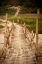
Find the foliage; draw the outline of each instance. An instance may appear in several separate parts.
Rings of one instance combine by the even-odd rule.
[[[29,8],[25,7],[21,7],[20,14],[24,14],[31,13],[36,13],[37,12],[37,8],[33,8],[29,7],[31,8],[27,7]]]
[[[16,10],[14,9],[9,9],[6,7],[0,7],[0,15],[5,15],[7,12],[10,16],[11,15],[15,14]]]
[[[36,1],[38,0],[0,0],[0,6],[13,5],[19,5],[27,7],[34,7],[32,8],[37,7],[42,8],[42,0]]]

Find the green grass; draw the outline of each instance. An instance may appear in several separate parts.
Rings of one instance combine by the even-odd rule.
[[[21,11],[21,13],[20,14],[18,14],[18,16],[14,18],[14,14],[15,14],[16,10],[13,9],[9,9],[4,7],[4,8],[0,8],[0,16],[4,16],[7,12],[9,15],[8,15],[8,20],[10,20],[12,22],[14,20],[14,22],[18,22],[19,24],[23,24],[26,23],[26,26],[31,31],[33,30],[35,32],[36,31],[36,14],[28,13],[28,12],[25,14],[26,11],[28,11],[28,9],[27,8],[23,8],[25,10]],[[39,25],[38,28],[40,28],[38,29],[40,34],[42,34],[42,14],[40,15],[40,18],[39,18]],[[29,9],[30,11],[33,11],[31,9]],[[23,14],[22,12],[24,12]],[[19,21],[16,20],[19,20]],[[22,10],[22,9],[21,9]],[[25,12],[24,12],[25,11]],[[28,13],[28,14],[27,13]],[[0,23],[1,23],[1,22]]]
[[[36,15],[38,14],[28,13],[26,14],[18,14],[18,17],[23,18],[36,18]]]
[[[36,17],[35,19],[36,15],[33,19],[32,17],[30,18],[23,16],[23,15],[22,13],[20,17],[10,18],[9,20],[12,22],[14,19],[14,22],[18,23],[17,22],[20,24],[22,23],[23,25],[25,23],[27,28],[31,31],[34,30],[32,31],[36,32]],[[42,15],[41,13],[39,20],[38,30],[39,34],[42,34]],[[33,15],[34,14],[30,15],[33,16]],[[18,21],[19,19],[19,23]]]
[[[41,33],[42,35],[42,15],[41,13],[39,20],[38,24],[39,22],[38,27],[39,33]]]
[[[19,24],[24,24],[25,23],[27,28],[31,31],[32,30],[34,30],[34,33],[36,28],[35,29],[36,24],[35,26],[36,22],[35,23],[36,19],[34,18],[10,18],[9,20],[12,22],[14,19],[14,22],[18,22],[19,19]]]
[[[0,25],[0,28],[4,28],[4,26],[2,25]]]

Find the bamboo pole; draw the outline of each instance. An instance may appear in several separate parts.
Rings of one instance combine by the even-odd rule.
[[[26,32],[26,24],[24,22],[24,35]]]
[[[39,9],[37,9],[37,13],[36,22],[36,45],[38,48],[38,25],[39,13]]]
[[[5,34],[7,30],[7,24],[8,14],[6,12],[6,17],[5,28]]]
[[[7,30],[7,22],[8,14],[6,12],[6,17],[5,28],[4,40],[4,46],[7,47],[7,42],[6,44],[7,38],[7,33],[8,35]]]
[[[37,55],[40,53],[37,52],[38,48],[38,25],[39,13],[39,9],[37,9],[37,13],[36,22],[36,48],[37,48],[35,52],[36,54]],[[37,62],[36,64],[38,64],[38,58],[36,55]]]

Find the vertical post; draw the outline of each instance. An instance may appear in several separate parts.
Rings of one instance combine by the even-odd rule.
[[[7,42],[6,44],[7,38],[7,22],[8,14],[6,12],[6,19],[5,26],[5,30],[4,41],[4,46],[7,47]]]
[[[39,9],[37,9],[37,13],[36,22],[36,45],[38,48],[38,25],[39,13]]]
[[[6,12],[6,17],[5,28],[5,33],[7,30],[7,22],[8,14]]]
[[[26,24],[24,22],[24,32],[26,38]]]
[[[36,22],[36,50],[37,48],[36,52],[35,50],[36,54],[37,56],[38,55],[37,49],[38,51],[38,25],[39,13],[39,9],[37,9],[37,13]],[[38,58],[36,55],[37,62],[36,64],[38,64]]]

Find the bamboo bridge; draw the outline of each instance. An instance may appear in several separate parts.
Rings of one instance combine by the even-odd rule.
[[[28,36],[30,35],[28,33],[29,33],[29,30],[27,29],[27,31],[25,30],[26,27],[25,27],[25,23],[23,27],[20,25],[16,23],[12,23],[12,25],[10,31],[7,29],[7,24],[6,27],[5,27],[7,30],[5,31],[5,35],[4,38],[5,40],[4,40],[4,47],[3,48],[4,50],[2,54],[3,55],[3,58],[5,56],[5,58],[3,64],[28,64],[29,63],[29,64],[36,64],[36,57],[32,47],[32,49],[31,42],[30,42],[29,37],[27,37],[27,34],[28,34]],[[11,42],[9,41],[9,38],[11,38]],[[8,47],[8,50],[7,50]],[[25,32],[27,32],[25,33]],[[4,55],[4,54],[6,54]],[[27,33],[27,34],[26,34]],[[34,36],[33,36],[34,37]],[[7,53],[6,53],[7,52]]]
[[[13,24],[12,22],[10,28],[7,27],[8,23],[7,18],[6,19],[5,26],[4,30],[5,28],[4,32],[5,30],[4,35],[4,43],[3,47],[0,52],[0,64],[37,64],[36,58],[37,59],[36,53],[37,54],[38,53],[38,49],[35,43],[34,44],[34,40],[33,40],[35,36],[35,32],[34,34],[33,31],[31,32],[26,28],[26,24],[24,23],[23,25],[16,23],[15,24],[13,20]],[[9,23],[10,23],[10,22],[9,21]]]

